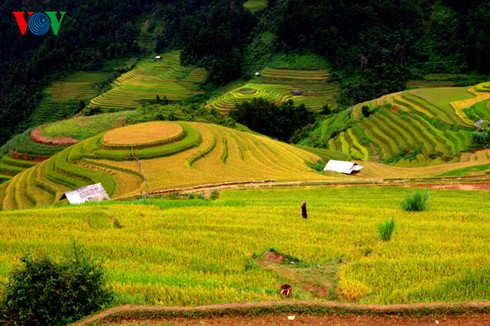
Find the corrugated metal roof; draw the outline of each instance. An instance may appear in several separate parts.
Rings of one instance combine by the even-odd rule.
[[[329,160],[329,161],[326,165],[323,170],[326,171],[333,171],[342,173],[347,174],[351,174],[352,172],[356,172],[360,171],[363,167],[353,162],[334,160]]]
[[[66,198],[72,204],[80,204],[89,201],[97,201],[108,200],[110,199],[106,192],[101,183],[97,183],[99,184],[95,184],[76,189],[72,191],[66,192],[63,195],[60,199],[61,200]]]

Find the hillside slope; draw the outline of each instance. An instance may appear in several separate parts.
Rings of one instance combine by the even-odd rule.
[[[469,89],[463,88],[442,88],[418,89],[385,95],[378,99],[358,104],[351,109],[331,116],[315,129],[303,143],[323,147],[343,152],[350,155],[355,159],[376,161],[404,167],[410,167],[439,164],[459,161],[462,153],[471,149],[471,133],[474,129],[472,120],[466,114],[466,109],[473,105],[486,102],[490,97],[490,93],[485,90],[482,84]],[[480,113],[474,109],[474,119]]]
[[[202,93],[199,89],[199,83],[203,82],[207,71],[203,68],[185,67],[180,64],[180,51],[170,51],[160,56],[162,60],[157,60],[153,58],[149,58],[136,64],[134,69],[124,74],[114,81],[110,90],[94,98],[90,102],[89,107],[98,107],[105,109],[119,110],[138,107],[141,100],[154,100],[158,97],[162,99],[166,98],[171,101],[184,99]]]
[[[81,142],[70,147],[38,165],[12,178],[10,182],[1,186],[3,209],[25,208],[52,204],[57,201],[63,192],[89,184],[101,182],[111,197],[121,197],[146,191],[146,184],[143,184],[143,167],[149,191],[178,187],[220,182],[275,179],[280,180],[314,180],[328,178],[311,169],[308,165],[320,160],[318,156],[284,143],[265,137],[210,124],[186,122],[151,122],[116,129]],[[177,130],[175,134],[163,132],[168,129]],[[134,158],[139,158],[142,167]]]
[[[214,99],[208,101],[208,107],[216,108],[220,112],[225,114],[234,109],[236,104],[254,98],[262,97],[274,102],[279,103],[289,100],[293,100],[297,104],[304,104],[316,111],[320,110],[325,103],[333,107],[335,104],[335,97],[338,95],[339,87],[337,83],[329,81],[330,73],[328,69],[297,70],[291,69],[278,69],[269,67],[265,67],[260,73],[262,75],[251,80],[246,84],[230,91]],[[293,91],[299,91],[299,94],[294,94]]]

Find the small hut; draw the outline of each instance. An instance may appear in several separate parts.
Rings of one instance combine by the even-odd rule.
[[[66,192],[63,194],[59,200],[67,199],[72,204],[80,204],[89,201],[97,201],[108,200],[110,199],[106,192],[101,183],[95,184],[76,189],[72,191]]]
[[[356,164],[358,163],[353,162],[334,160],[329,160],[329,161],[326,165],[323,170],[326,171],[333,171],[342,173],[346,174],[350,174],[349,175],[353,173],[358,172],[363,168],[363,166]]]
[[[484,122],[484,120],[480,119],[472,125],[479,130],[482,129],[483,126],[482,125]]]
[[[161,61],[161,59],[162,59],[160,55],[156,55],[158,56],[155,56],[154,61]]]
[[[301,95],[301,90],[296,89],[298,90],[293,90],[292,93],[294,95]]]
[[[260,72],[256,72],[255,75],[256,79],[257,78],[261,77],[261,73]]]

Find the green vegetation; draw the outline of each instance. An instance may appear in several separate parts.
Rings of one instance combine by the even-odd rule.
[[[49,253],[54,261],[59,261],[74,240],[82,245],[95,261],[101,261],[107,271],[108,285],[115,290],[116,303],[194,306],[219,303],[280,300],[279,285],[289,282],[294,289],[292,300],[326,300],[321,295],[288,274],[265,269],[249,261],[271,248],[311,266],[322,265],[332,261],[339,262],[338,281],[334,283],[344,300],[365,304],[386,304],[428,302],[459,302],[488,300],[490,254],[488,245],[490,230],[490,194],[486,191],[431,190],[431,210],[415,214],[401,210],[399,204],[407,190],[399,187],[313,187],[309,188],[220,191],[219,200],[144,200],[129,202],[105,202],[77,206],[0,212],[0,235],[2,242],[0,265],[0,279],[5,281],[8,273],[25,252]],[[376,229],[380,216],[396,216],[397,235],[387,243],[380,242]],[[308,224],[301,218],[299,206],[305,199],[308,203]]]
[[[386,95],[376,100],[361,103],[347,110],[328,116],[325,120],[318,122],[315,128],[305,132],[300,144],[318,147],[325,147],[335,151],[340,151],[358,160],[373,160],[405,167],[410,167],[439,164],[458,161],[461,153],[470,149],[472,144],[471,138],[472,122],[463,112],[460,108],[467,102],[477,98],[466,89],[456,88],[433,88],[414,90]],[[480,96],[481,92],[475,95]]]
[[[330,69],[331,67],[328,61],[323,57],[319,55],[312,53],[305,53],[301,54],[297,53],[278,53],[271,58],[267,64],[272,68],[279,69],[302,70],[321,70]]]
[[[31,134],[34,128],[30,128],[21,134],[16,135],[10,140],[2,146],[1,151],[4,155],[8,153],[12,155],[19,155],[27,159],[34,160],[38,157],[44,157],[53,155],[58,152],[65,148],[62,146],[55,146],[42,144],[34,142],[31,138]]]
[[[37,126],[49,122],[53,122],[71,117],[83,109],[85,105],[85,102],[98,95],[104,82],[113,76],[113,72],[107,68],[98,72],[80,72],[71,74],[64,78],[56,81],[50,86],[45,89],[44,94],[44,98],[38,105],[30,118],[30,125]]]
[[[464,109],[464,113],[471,119],[475,122],[481,119],[485,121],[490,121],[490,100],[485,100],[478,103],[477,103],[466,109]]]
[[[170,101],[182,100],[203,93],[199,89],[199,83],[203,82],[206,72],[203,68],[186,67],[180,66],[180,51],[172,51],[161,55],[161,60],[157,60],[153,58],[140,61],[133,70],[125,73],[113,82],[111,89],[90,101],[88,108],[94,108],[99,107],[105,110],[119,110],[136,108],[144,101],[151,101],[165,98]]]
[[[384,223],[378,224],[378,226],[377,226],[380,237],[382,241],[389,241],[394,230],[395,226],[395,221],[392,217],[391,221],[387,220],[386,219]]]
[[[262,10],[266,8],[267,6],[267,1],[269,0],[247,0],[243,5],[244,8],[254,13]]]
[[[483,165],[479,165],[463,168],[457,169],[440,174],[441,177],[460,176],[467,176],[472,174],[472,173],[484,171],[488,171],[487,174],[490,174],[490,164],[481,164]]]
[[[83,140],[92,137],[105,131],[120,127],[126,124],[128,120],[137,115],[135,112],[119,112],[115,113],[109,113],[86,117],[80,116],[50,124],[41,125],[41,132],[44,137],[53,139],[57,137],[70,137],[79,140]]]
[[[212,107],[225,114],[234,109],[236,105],[260,97],[277,104],[291,100],[298,104],[303,104],[310,107],[316,111],[320,111],[324,104],[335,105],[335,98],[338,92],[338,84],[329,81],[329,71],[325,69],[304,70],[279,69],[267,67],[260,71],[261,76],[250,81],[246,84],[236,88],[208,101],[208,106]],[[283,66],[287,64],[280,58],[275,62],[277,66]],[[300,90],[300,94],[293,94],[295,90]],[[310,67],[312,64],[307,61],[306,66]],[[319,60],[318,65],[323,66]]]
[[[20,259],[23,264],[22,268],[15,269],[10,276],[2,300],[9,323],[25,325],[66,325],[92,313],[102,308],[112,300],[112,293],[105,287],[104,271],[102,266],[93,262],[81,252],[80,248],[75,248],[74,253],[64,261],[58,263],[46,256],[36,259],[26,256]]]
[[[237,110],[231,112],[231,117],[255,131],[283,141],[289,141],[294,134],[299,132],[302,128],[314,122],[317,115],[309,111],[303,103],[296,107],[292,101],[287,101],[278,106],[273,103],[268,101],[263,98],[255,98],[251,101],[246,101],[237,105]]]
[[[401,204],[402,209],[406,211],[410,211],[419,212],[426,210],[426,209],[428,205],[429,193],[428,189],[424,191],[416,191],[412,194],[406,196]]]

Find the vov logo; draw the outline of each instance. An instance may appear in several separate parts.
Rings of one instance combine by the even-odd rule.
[[[37,35],[44,35],[48,33],[51,28],[54,35],[58,35],[59,30],[64,16],[66,12],[61,11],[59,21],[56,14],[59,12],[51,11],[46,11],[45,13],[39,12],[33,12],[13,11],[12,13],[14,16],[18,25],[21,35],[25,35],[28,27],[32,34]],[[27,13],[27,19],[25,18]]]

